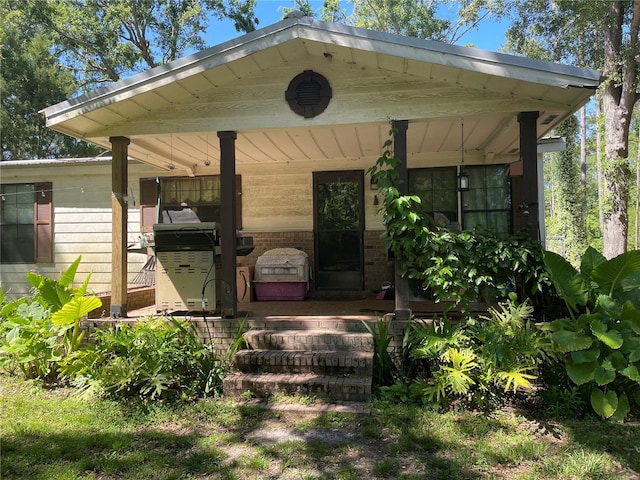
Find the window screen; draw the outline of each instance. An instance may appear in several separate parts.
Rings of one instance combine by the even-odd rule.
[[[413,195],[419,196],[421,200],[421,207],[424,214],[432,216],[437,223],[442,226],[449,226],[458,222],[457,172],[455,167],[443,167],[441,168],[417,169],[411,169],[409,172],[409,192]]]
[[[491,165],[489,166],[470,166],[466,167],[470,180],[470,187],[468,191],[462,193],[463,217],[463,228],[472,229],[478,226],[488,228],[497,232],[511,232],[511,190],[510,179],[506,174],[506,165]]]

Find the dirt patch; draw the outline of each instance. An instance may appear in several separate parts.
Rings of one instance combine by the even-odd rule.
[[[271,445],[290,441],[311,442],[319,442],[331,445],[340,444],[351,440],[355,437],[354,433],[323,430],[314,430],[302,432],[289,428],[262,428],[251,432],[245,436],[247,440],[264,444]]]

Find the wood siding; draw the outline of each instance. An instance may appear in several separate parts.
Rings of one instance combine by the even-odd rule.
[[[75,278],[78,287],[91,272],[90,290],[98,292],[111,290],[111,167],[109,162],[91,163],[61,163],[56,166],[49,163],[38,166],[2,167],[2,184],[51,182],[53,201],[52,217],[53,256],[47,260],[39,251],[38,263],[32,264],[3,264],[0,271],[0,280],[3,290],[14,298],[28,293],[30,287],[25,277],[25,272],[34,271],[57,279],[78,256],[83,256]],[[140,237],[139,189],[138,185],[140,176],[148,176],[159,173],[150,167],[138,164],[130,164],[129,194],[132,198],[129,205],[128,243],[136,243]],[[129,282],[146,262],[146,254],[130,253],[128,257]],[[38,218],[39,223],[43,224],[44,218]]]

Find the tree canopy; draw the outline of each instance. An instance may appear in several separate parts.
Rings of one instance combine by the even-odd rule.
[[[47,129],[39,112],[43,108],[104,84],[111,83],[134,73],[172,61],[188,53],[205,47],[204,35],[211,20],[230,18],[238,31],[251,32],[259,22],[254,13],[255,0],[0,0],[0,43],[2,67],[0,83],[3,93],[0,113],[2,125],[2,160],[85,156],[98,154],[97,148]]]
[[[59,156],[85,156],[99,154],[98,148],[46,128],[44,118],[39,114],[39,110],[53,103],[65,100],[76,90],[76,84],[72,74],[59,63],[57,58],[51,51],[52,44],[49,36],[38,26],[25,21],[24,12],[10,8],[9,0],[0,0],[0,58],[2,65],[0,80],[0,88],[2,92],[0,113],[2,160],[38,159]]]

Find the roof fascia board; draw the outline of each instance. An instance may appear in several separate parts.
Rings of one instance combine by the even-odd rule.
[[[478,49],[439,42],[362,29],[348,26],[317,21],[308,22],[307,28],[300,30],[300,38],[318,42],[329,43],[326,35],[328,31],[337,35],[331,38],[331,43],[345,47],[404,57],[419,61],[464,69],[491,75],[511,78],[565,88],[569,86],[580,87],[598,87],[602,75],[596,70]]]

